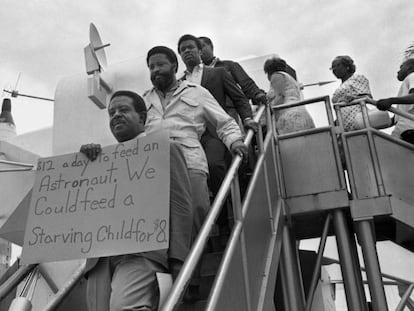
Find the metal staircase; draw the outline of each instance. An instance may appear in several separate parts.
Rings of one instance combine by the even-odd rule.
[[[241,198],[237,172],[242,159],[235,157],[208,216],[178,277],[165,303],[159,309],[163,311],[181,310],[186,311],[195,310],[298,311],[311,310],[315,292],[324,258],[323,254],[328,236],[335,236],[337,244],[348,309],[354,311],[369,311],[357,250],[357,243],[361,246],[373,310],[388,310],[383,279],[376,249],[376,241],[388,239],[412,251],[414,247],[414,167],[408,164],[414,162],[414,146],[398,140],[371,127],[365,102],[360,101],[366,128],[350,132],[343,131],[340,109],[343,105],[335,106],[338,122],[334,122],[329,97],[325,96],[281,106],[274,109],[283,109],[318,103],[324,104],[328,122],[328,126],[281,135],[276,133],[272,119],[272,112],[269,107],[260,107],[256,116],[256,120],[266,117],[266,134],[260,129],[256,136],[258,158],[246,194]],[[224,251],[216,256],[204,252],[219,214],[230,192],[232,201],[234,223]],[[218,268],[216,273],[209,273],[211,289],[205,300],[191,305],[182,302],[187,286],[191,283],[192,275],[200,261],[216,263],[209,266]],[[298,245],[299,240],[320,237],[319,247],[311,271],[312,278],[308,279],[305,293],[303,268],[306,264],[300,264]],[[74,275],[53,297],[46,308],[36,306],[36,310],[70,310],[60,304],[72,288],[76,288],[82,274],[82,265]],[[0,299],[4,298],[32,267],[23,267],[0,286]],[[405,280],[396,279],[397,284],[403,284],[406,289],[396,310],[402,310],[407,303],[414,286]],[[254,134],[250,131],[246,134],[245,144],[250,145]],[[80,300],[85,298],[78,292]]]

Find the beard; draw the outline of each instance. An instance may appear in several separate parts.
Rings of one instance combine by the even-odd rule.
[[[172,70],[168,72],[159,73],[155,74],[151,74],[151,81],[155,88],[163,92],[166,92],[172,84],[174,80],[174,78],[175,72]]]

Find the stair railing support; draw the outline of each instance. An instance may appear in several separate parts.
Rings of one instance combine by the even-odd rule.
[[[410,297],[411,294],[414,289],[414,284],[411,284],[407,289],[402,297],[401,301],[399,303],[396,309],[396,311],[403,311],[405,307],[407,302]]]
[[[312,277],[306,303],[305,311],[310,311],[312,306],[313,301],[315,292],[317,287],[322,263],[323,255],[326,243],[332,216],[331,214],[328,214],[326,218],[321,238],[320,243],[318,248],[318,252],[316,261],[315,266]]]
[[[355,225],[357,229],[357,234],[359,242],[360,243],[364,260],[366,271],[373,309],[377,311],[388,311],[388,310],[383,281],[379,263],[376,245],[376,241],[373,230],[373,220],[364,220],[355,222]]]
[[[213,285],[205,310],[217,310],[217,306],[231,262],[233,256],[237,246],[238,241],[242,239],[243,221],[246,216],[248,209],[255,207],[249,205],[253,195],[252,187],[249,187],[245,195],[241,211],[241,215],[235,212],[235,222],[220,266],[217,273],[216,279]],[[272,226],[273,231],[277,236],[280,231],[281,223],[281,201],[276,202],[272,202],[268,193],[269,200],[268,198],[269,219],[273,219]],[[257,167],[265,166],[265,153],[267,149],[273,147],[273,135],[268,131],[266,138],[266,142],[263,143],[262,132],[261,134],[260,128],[257,136],[260,154],[256,166]],[[257,182],[259,175],[256,169],[252,176],[249,184],[254,184]],[[280,250],[280,241],[274,242],[274,247]],[[269,191],[269,182],[266,176],[266,191]],[[276,255],[275,263],[279,263],[279,256]],[[238,187],[236,187],[233,191],[239,192]],[[259,301],[259,306],[257,310],[262,310]],[[265,289],[261,293],[265,296]],[[279,250],[274,252],[280,254]],[[256,310],[256,306],[253,306],[254,310]],[[232,205],[236,206],[235,201]],[[237,197],[234,195],[233,199]],[[275,211],[272,210],[273,207]]]
[[[357,234],[362,250],[368,281],[371,298],[374,310],[383,311],[387,311],[388,310],[383,282],[376,247],[376,241],[374,231],[374,226],[373,219],[363,219],[355,221],[355,225]],[[361,108],[364,123],[368,128],[367,137],[370,154],[373,165],[377,186],[378,196],[386,196],[385,188],[374,139],[372,131],[370,130],[370,123],[365,98],[358,101]],[[349,152],[345,134],[342,139],[350,180],[351,192],[356,200],[357,198],[357,188],[354,179],[354,173],[349,156]],[[337,106],[337,114],[341,110]]]
[[[332,212],[333,214],[333,222],[336,235],[337,244],[340,261],[341,271],[343,279],[348,309],[354,311],[366,311],[367,307],[365,295],[359,263],[357,255],[355,240],[351,236],[351,234],[347,225],[345,216],[342,210],[339,209]]]
[[[280,264],[283,293],[285,309],[291,311],[303,311],[305,307],[305,298],[302,279],[300,274],[299,261],[296,246],[296,242],[291,235],[289,225],[285,224],[283,228],[281,262]]]
[[[179,303],[190,280],[192,274],[201,257],[202,253],[207,242],[212,228],[221,210],[223,203],[227,197],[233,180],[241,163],[242,158],[238,155],[233,158],[232,163],[229,168],[208,214],[193,245],[191,250],[186,259],[181,270],[176,279],[169,295],[160,310],[165,311],[173,311]],[[254,134],[252,130],[249,130],[244,140],[244,145],[249,146]],[[265,108],[264,106],[260,106],[258,114],[255,116],[254,120],[258,122]]]
[[[29,264],[31,265],[26,265],[22,266],[0,286],[0,300],[1,300],[7,296],[26,276],[38,265],[36,264]]]
[[[61,288],[53,297],[49,302],[45,308],[44,307],[43,311],[52,311],[56,310],[63,301],[68,295],[75,286],[81,279],[84,275],[86,270],[86,259],[74,272],[71,276]]]

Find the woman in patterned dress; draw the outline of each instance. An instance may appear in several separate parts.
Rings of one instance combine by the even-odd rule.
[[[268,101],[272,107],[284,104],[303,100],[303,96],[297,81],[287,73],[287,66],[285,61],[280,58],[273,57],[266,60],[264,64],[264,70],[270,82],[270,89],[267,95]],[[276,125],[276,129],[279,134],[288,133],[313,128],[315,127],[314,123],[310,115],[304,106],[300,106],[281,110],[276,110],[275,115]]]
[[[341,85],[335,91],[332,97],[332,103],[348,103],[357,98],[363,96],[367,96],[372,97],[368,79],[364,76],[359,74],[355,74],[356,67],[351,57],[347,56],[337,56],[332,62],[331,70],[336,77],[342,81]],[[345,131],[350,131],[356,129],[354,122],[356,116],[361,110],[359,104],[342,108],[341,111]]]

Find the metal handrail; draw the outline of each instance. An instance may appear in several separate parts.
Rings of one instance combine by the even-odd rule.
[[[332,214],[329,213],[326,218],[320,242],[318,249],[317,257],[311,281],[308,292],[306,304],[305,311],[310,311],[313,303],[314,297],[315,292],[318,284],[318,278],[319,276],[323,258],[323,253],[325,249],[326,241],[327,241],[328,233],[332,217]]]
[[[52,311],[56,309],[67,295],[69,294],[74,287],[81,279],[84,275],[86,270],[86,259],[75,271],[72,275],[70,279],[64,284],[54,296],[50,302],[47,305],[43,311]]]
[[[296,101],[280,105],[270,107],[274,110],[279,110],[297,107],[299,106],[303,106],[311,104],[315,104],[323,102],[325,105],[325,109],[327,114],[328,122],[330,126],[334,124],[334,122],[332,112],[332,108],[330,104],[330,101],[329,96],[325,95],[327,96],[322,96],[304,100]]]
[[[32,171],[34,167],[34,165],[25,163],[11,161],[5,160],[0,160],[0,164],[4,164],[12,166],[18,166],[14,168],[6,168],[0,169],[0,173],[5,172],[13,172],[28,171]]]
[[[411,294],[414,289],[414,283],[407,288],[407,289],[402,297],[402,298],[396,309],[396,311],[403,311],[405,307],[407,302],[410,297]]]
[[[172,288],[171,292],[163,306],[161,308],[162,311],[172,311],[179,302],[181,297],[183,294],[200,259],[212,229],[230,190],[231,185],[241,163],[242,159],[238,154],[233,159],[231,166],[230,166],[210,210],[187,258]],[[248,147],[252,140],[254,134],[253,130],[249,130],[245,138],[244,143]],[[258,123],[261,116],[266,108],[264,105],[261,104],[254,119]]]
[[[5,164],[15,166],[19,166],[29,168],[33,168],[34,166],[35,165],[31,164],[19,162],[4,160],[0,160],[0,164]]]
[[[34,169],[30,168],[15,168],[13,169],[0,169],[0,173],[9,172],[18,172],[27,171],[31,171]]]
[[[214,289],[209,298],[208,304],[205,310],[215,310],[220,296],[221,291],[224,285],[224,282],[231,264],[231,260],[236,250],[237,243],[241,236],[243,227],[243,222],[247,213],[250,201],[253,194],[251,186],[249,188],[243,203],[241,219],[236,221],[232,231],[227,245],[228,245],[219,268],[216,278],[215,282],[213,286]],[[259,167],[263,165],[265,160],[265,155],[266,154],[262,153],[257,161],[256,167]],[[256,169],[249,183],[254,185],[257,180],[259,175]],[[269,145],[269,144],[272,139],[272,133],[268,132],[265,145]],[[278,209],[281,209],[281,202],[279,201]]]
[[[399,283],[402,284],[408,285],[412,284],[412,281],[405,279],[389,274],[382,272],[381,273],[382,277]],[[340,261],[336,259],[332,258],[329,258],[329,262],[333,264],[340,264]],[[366,271],[365,267],[361,266],[360,265],[360,270],[364,272],[366,272]]]
[[[56,292],[56,286],[48,276],[43,274],[42,271],[38,271],[45,279],[47,284],[51,286],[51,290],[56,293],[55,294],[43,311],[51,311],[55,310],[66,297],[74,287],[80,281],[84,274],[86,270],[86,259],[75,271],[71,276],[69,280]],[[40,269],[40,265],[36,264],[23,265],[0,286],[0,301],[4,299],[14,288],[16,288],[23,279],[36,268]]]
[[[4,282],[0,287],[0,301],[6,297],[27,275],[38,265],[36,264],[29,264],[31,265],[26,265],[19,267],[19,269]]]
[[[398,109],[393,107],[388,108],[388,111],[393,112],[393,113],[405,118],[410,119],[412,121],[414,121],[414,115],[410,114],[409,114]]]
[[[365,104],[367,103],[376,107],[377,107],[377,101],[374,100],[368,97],[366,97],[362,98],[356,99],[348,103],[343,102],[334,104],[334,106],[343,107],[354,105],[358,105]],[[386,110],[400,116],[411,120],[414,121],[414,115],[405,112],[393,107],[391,107]]]
[[[231,166],[225,178],[204,224],[194,244],[194,246],[175,283],[169,298],[164,305],[163,310],[172,310],[182,295],[200,258],[214,223],[230,190],[230,187],[236,175],[242,160],[241,156],[235,156]],[[55,295],[45,308],[44,311],[50,311],[55,310],[78,282],[84,274],[86,265],[85,261],[73,274],[69,280],[65,284]],[[4,297],[23,280],[25,276],[38,265],[34,264],[33,265],[23,266],[0,287],[0,300]],[[250,146],[254,134],[253,130],[249,130],[244,140],[244,144]],[[258,110],[254,119],[257,123],[266,108],[263,104]],[[8,171],[29,170],[33,169],[33,165],[20,165],[25,167]],[[15,164],[14,162],[6,161],[2,161],[8,164]]]
[[[406,142],[401,139],[381,131],[374,128],[365,128],[361,129],[342,133],[343,136],[346,137],[358,136],[362,134],[368,135],[369,131],[370,132],[378,136],[394,143],[401,146],[407,147],[414,150],[414,145],[410,143]]]
[[[325,96],[316,97],[314,98],[297,101],[289,102],[291,103],[281,104],[283,105],[272,106],[272,109],[276,109],[278,110],[282,109],[291,108],[304,105],[322,102],[326,102],[329,101],[329,96],[325,95]]]

